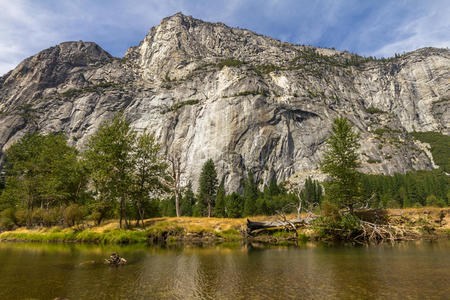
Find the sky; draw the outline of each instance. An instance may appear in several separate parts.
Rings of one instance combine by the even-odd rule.
[[[65,41],[94,41],[115,57],[122,57],[129,47],[137,45],[144,39],[150,28],[159,24],[161,19],[179,12],[210,22],[222,22],[229,26],[244,28],[287,42],[346,50],[366,56],[386,57],[428,46],[444,48],[450,47],[450,0],[255,0],[93,0],[0,0],[0,75],[14,68],[24,59],[42,50]]]

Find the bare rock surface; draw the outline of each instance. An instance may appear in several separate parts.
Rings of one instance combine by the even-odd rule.
[[[288,44],[250,31],[202,21],[180,14],[163,19],[160,25],[152,28],[140,45],[130,48],[123,58],[115,58],[92,42],[67,42],[45,50],[25,60],[13,70],[0,78],[0,150],[4,151],[27,132],[38,130],[45,132],[64,132],[72,144],[82,149],[89,137],[103,121],[108,120],[118,111],[123,111],[137,130],[154,130],[164,149],[181,152],[184,169],[183,181],[192,180],[195,186],[203,163],[210,157],[214,160],[220,177],[224,176],[228,190],[237,189],[244,174],[251,168],[262,182],[268,182],[274,175],[279,181],[301,178],[306,174],[315,174],[334,118],[340,115],[348,117],[362,135],[361,159],[363,172],[391,174],[416,169],[432,169],[434,165],[429,156],[408,132],[415,131],[438,131],[450,135],[450,53],[448,49],[424,48],[391,59],[381,60],[368,59],[345,52]]]

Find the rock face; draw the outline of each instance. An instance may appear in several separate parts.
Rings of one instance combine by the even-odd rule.
[[[114,58],[93,42],[67,42],[43,51],[23,61],[17,68],[0,78],[0,148],[4,151],[27,132],[38,130],[45,132],[64,132],[71,143],[81,149],[100,123],[111,118],[116,112],[123,111],[137,130],[154,130],[165,150],[180,154],[185,171],[183,181],[192,180],[195,186],[202,165],[209,157],[215,161],[219,176],[225,176],[226,187],[231,191],[238,188],[243,175],[251,169],[263,183],[275,176],[279,180],[301,178],[306,174],[315,174],[333,118],[340,115],[350,119],[362,136],[361,160],[363,172],[392,174],[413,169],[431,169],[433,165],[428,156],[407,132],[414,131],[439,131],[450,135],[450,51],[446,49],[425,48],[387,60],[372,60],[345,52],[288,44],[245,30],[228,27],[220,23],[212,24],[176,13],[152,29],[140,45],[129,49],[123,58]]]

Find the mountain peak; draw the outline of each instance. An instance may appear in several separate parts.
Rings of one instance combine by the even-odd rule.
[[[164,69],[163,75],[172,70],[176,70],[200,60],[214,62],[229,58],[259,64],[279,64],[293,59],[302,47],[279,41],[269,37],[260,35],[248,30],[229,27],[222,23],[209,23],[181,13],[177,13],[169,17],[163,19],[160,24],[152,28],[140,45],[129,49],[125,56],[136,61],[142,68],[149,79],[155,79]]]

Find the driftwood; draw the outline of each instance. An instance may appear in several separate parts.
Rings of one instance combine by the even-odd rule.
[[[252,221],[248,219],[247,220],[247,233],[250,234],[255,231],[260,229],[264,229],[282,227],[291,227],[295,228],[299,226],[301,226],[310,225],[313,220],[318,217],[315,215],[308,215],[307,217],[298,219],[290,220],[285,219],[287,218],[283,218],[283,220],[275,221],[268,221],[262,222]]]
[[[360,221],[361,233],[354,238],[353,240],[358,243],[365,244],[374,242],[387,241],[393,242],[403,240],[412,240],[417,235],[412,230],[395,226],[388,224],[377,224],[365,221]]]

